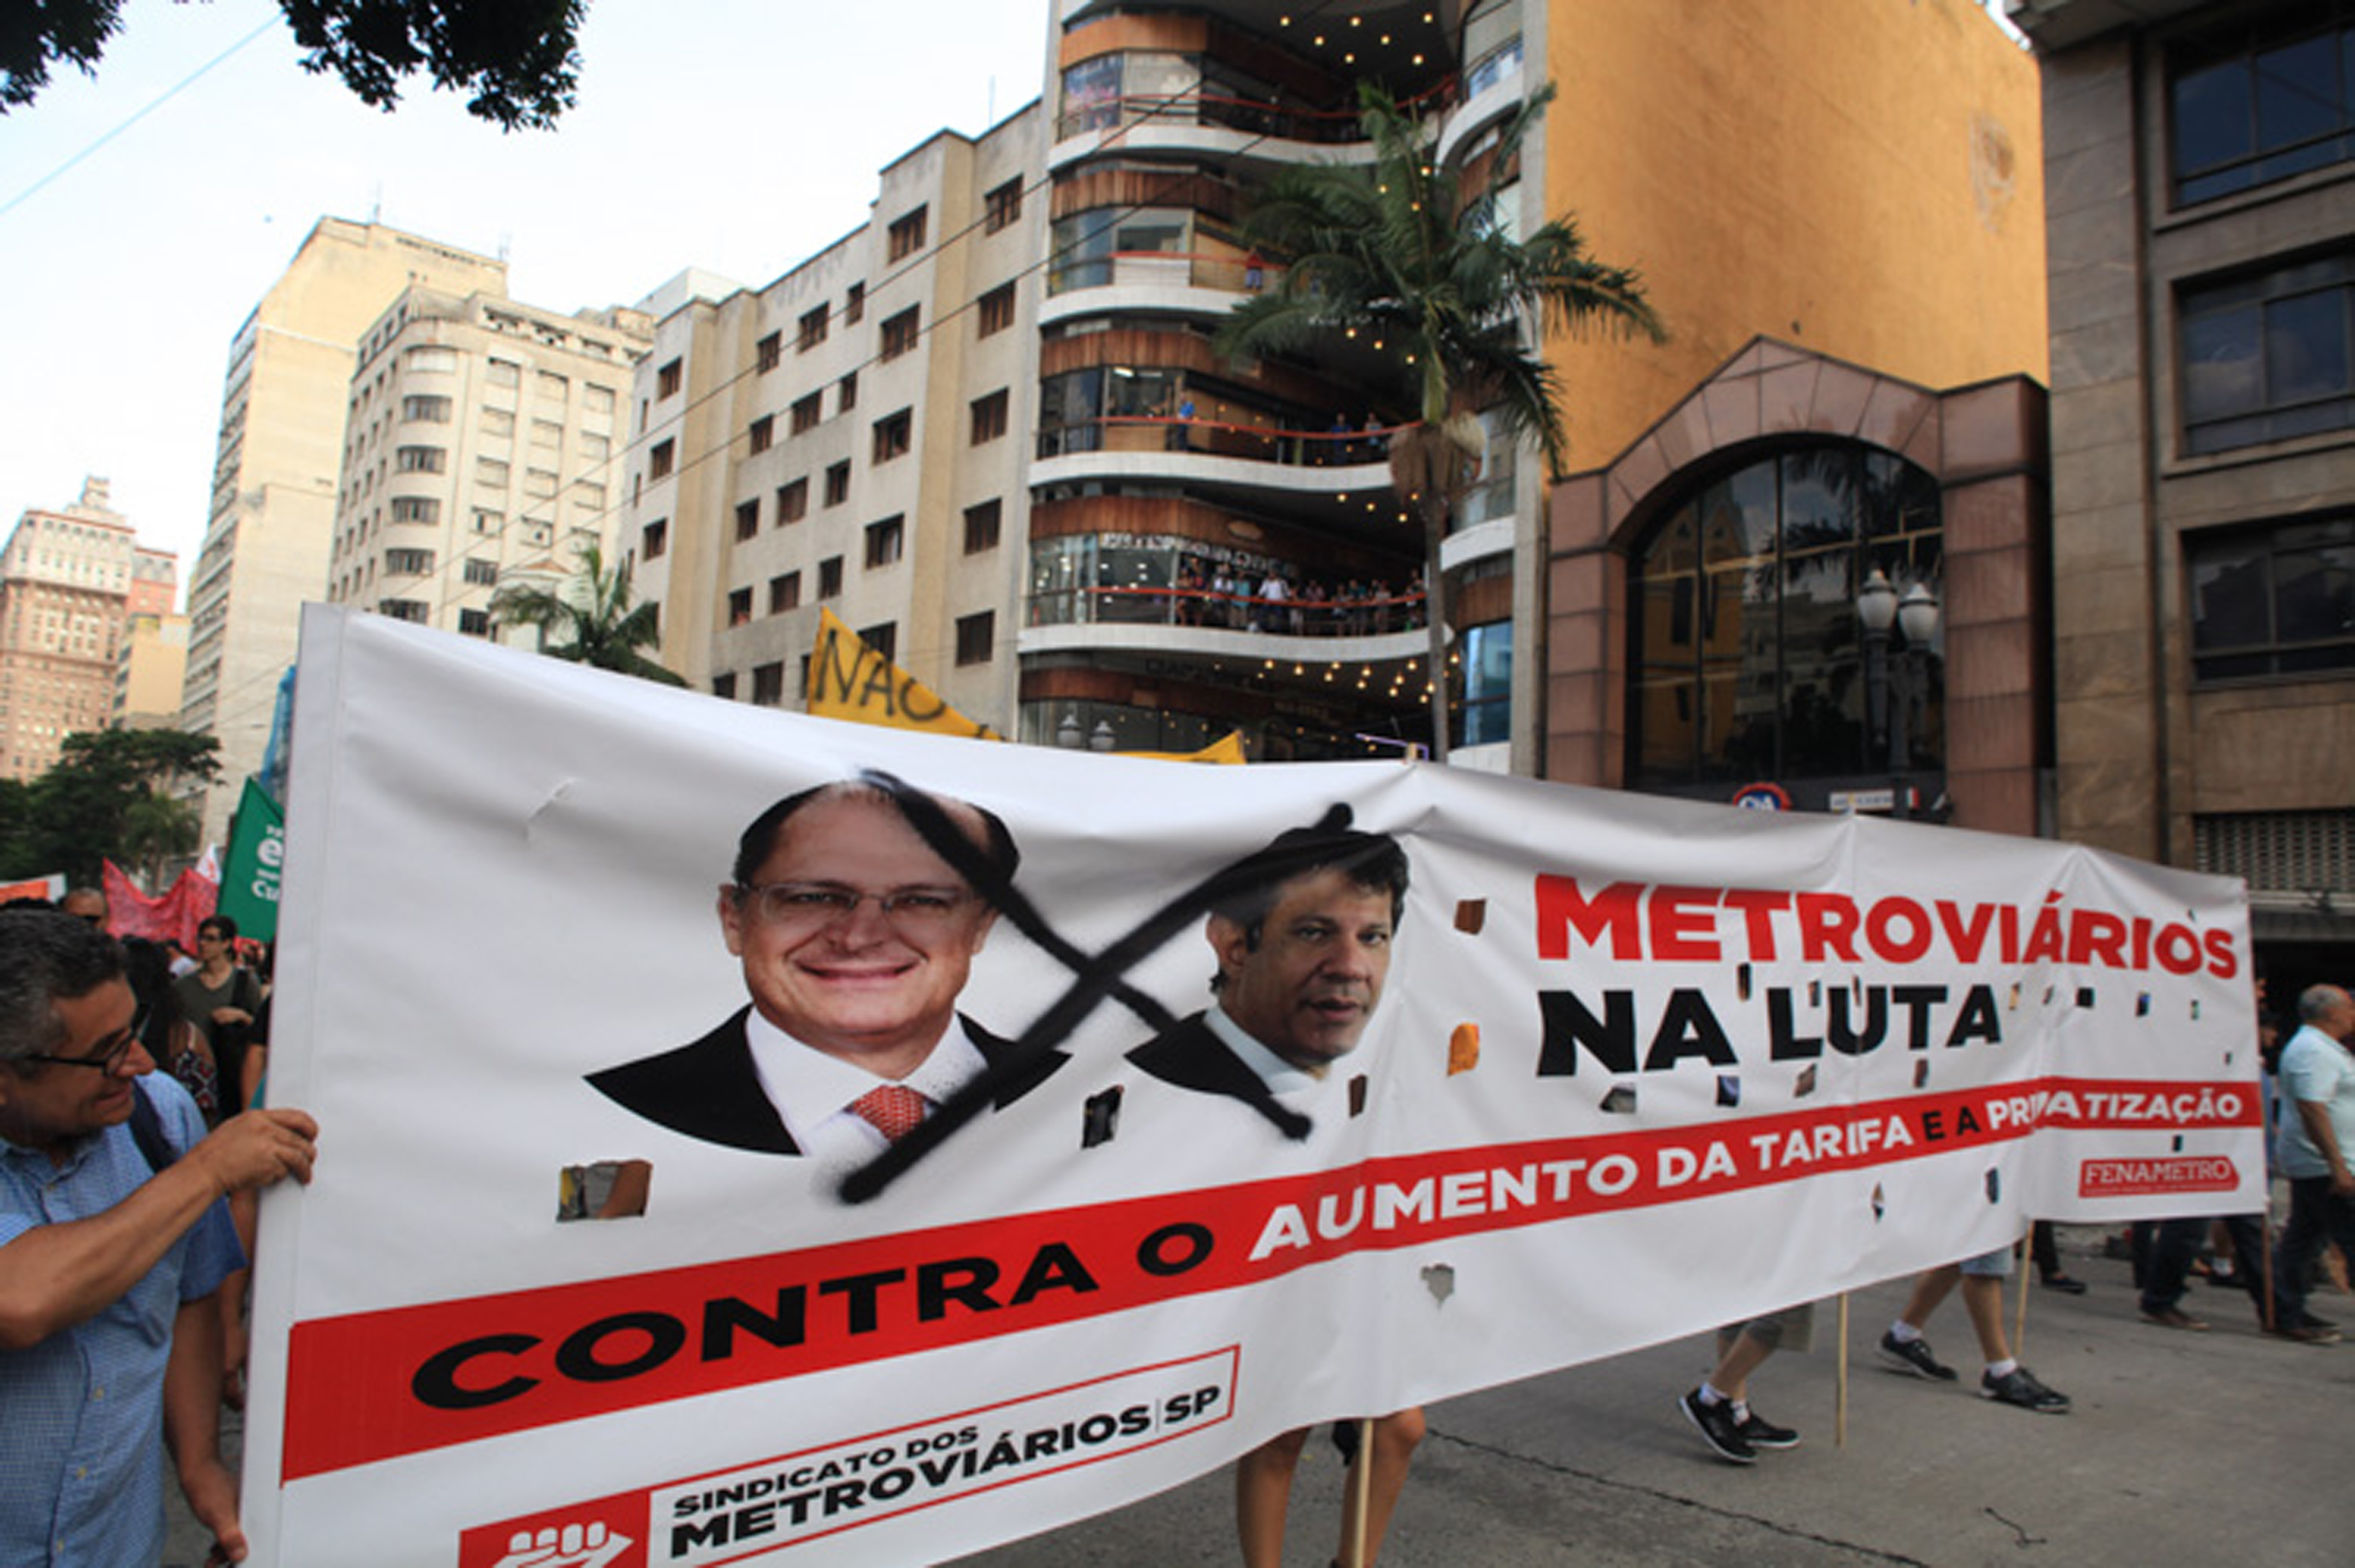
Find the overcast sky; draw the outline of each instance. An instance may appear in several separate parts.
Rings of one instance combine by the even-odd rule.
[[[390,115],[365,108],[335,79],[307,75],[273,0],[133,1],[94,79],[68,69],[34,106],[0,117],[0,277],[7,291],[0,395],[0,537],[27,506],[59,507],[78,498],[84,474],[102,474],[143,541],[177,551],[184,589],[202,535],[229,339],[319,217],[368,218],[508,260],[513,297],[559,312],[635,301],[688,265],[757,287],[864,221],[879,167],[943,127],[974,134],[1039,95],[1046,59],[1048,0],[891,0],[825,6],[807,0],[594,0],[581,42],[581,101],[555,132],[506,134],[464,114],[459,98],[416,85]]]

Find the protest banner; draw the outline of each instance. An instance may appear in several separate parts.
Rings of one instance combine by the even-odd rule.
[[[271,1093],[323,1124],[317,1181],[264,1200],[244,1506],[260,1563],[483,1567],[935,1562],[1150,1495],[1311,1420],[1380,1413],[1635,1348],[2010,1243],[2034,1216],[2091,1222],[2257,1208],[2264,1184],[2245,906],[2238,885],[2060,844],[1902,823],[1717,807],[1393,763],[1209,768],[842,726],[677,692],[362,614],[305,612]],[[984,1075],[877,1160],[850,1160],[790,1107],[808,1047],[759,1031],[779,991],[825,981],[888,991],[922,971]],[[821,846],[853,858],[892,833],[937,856],[948,889],[896,878],[773,883],[731,869],[748,826],[757,867],[805,842],[759,828],[774,802],[873,770],[877,781]],[[1221,926],[1238,889],[1269,882],[1280,909],[1323,874],[1266,851],[1317,823],[1366,850],[1349,878],[1401,852],[1409,883],[1387,948],[1388,895],[1339,884],[1375,915]],[[1212,973],[1234,965],[1222,1012],[1255,1017],[1273,995],[1337,1049],[1276,1097],[1203,1011]],[[1254,965],[1338,932],[1367,946],[1350,1000]],[[889,974],[802,971],[787,929],[922,948]],[[954,927],[969,970],[918,939]]]

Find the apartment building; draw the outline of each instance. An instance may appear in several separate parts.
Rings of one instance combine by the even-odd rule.
[[[134,602],[144,612],[171,609],[173,556],[137,546],[131,523],[110,506],[108,481],[91,477],[74,503],[57,510],[29,509],[21,515],[0,554],[0,777],[29,781],[58,763],[66,736],[107,728],[113,715],[118,664]]]
[[[2248,880],[2259,958],[2279,1007],[2310,980],[2344,980],[2355,959],[2355,12],[2344,4],[2193,0],[2013,0],[2042,66],[2051,245],[2055,646],[2059,828],[2066,837]]]
[[[645,587],[665,599],[666,658],[741,701],[794,701],[821,598],[973,714],[1027,741],[1186,750],[1238,727],[1258,759],[1395,756],[1427,734],[1422,527],[1390,486],[1385,435],[1416,412],[1412,371],[1391,346],[1336,335],[1242,365],[1213,351],[1218,325],[1281,266],[1245,240],[1243,220],[1272,174],[1299,163],[1370,164],[1356,92],[1372,79],[1428,118],[1443,164],[1482,178],[1504,121],[1547,79],[1562,90],[1504,188],[1505,220],[1522,230],[1571,213],[1598,260],[1638,268],[1672,334],[1665,346],[1550,338],[1578,470],[1561,484],[1492,428],[1481,477],[1445,539],[1454,753],[1458,764],[1719,799],[1762,782],[1802,808],[1929,810],[1978,826],[2032,832],[2050,764],[2042,583],[2042,240],[2035,63],[1969,0],[1822,12],[1746,0],[1690,11],[1618,0],[1513,0],[1303,11],[1254,0],[1165,5],[1069,0],[1055,10],[1043,101],[974,144],[941,136],[888,172],[872,223],[767,290],[667,318],[639,386],[646,432],[632,521]],[[1868,635],[1857,602],[1878,582],[1909,612]],[[895,365],[924,371],[927,391],[875,388]],[[899,410],[920,463],[891,469]],[[892,268],[903,294],[881,306],[862,292]],[[856,369],[858,414],[832,393]],[[983,222],[940,224],[950,200]],[[1013,441],[995,443],[1000,388]]]
[[[511,302],[499,292],[457,295],[420,284],[403,291],[361,338],[346,409],[344,447],[325,598],[472,636],[491,636],[490,599],[501,583],[527,576],[549,582],[571,575],[584,544],[610,551],[617,524],[632,376],[652,337],[652,317],[626,307],[562,315]]]
[[[1013,711],[1015,619],[1020,600],[1023,447],[1034,376],[1026,335],[1035,310],[1045,216],[1037,197],[1040,112],[1033,104],[975,138],[943,132],[882,170],[870,220],[764,288],[692,291],[658,326],[634,389],[628,519],[621,544],[641,594],[662,604],[662,662],[701,689],[751,704],[799,705],[823,605],[971,716],[1007,730]]]
[[[419,283],[460,295],[505,292],[506,264],[376,224],[323,217],[234,336],[229,358],[208,527],[188,589],[190,639],[179,720],[181,727],[214,735],[219,745],[220,782],[201,799],[206,840],[221,839],[245,776],[260,768],[279,682],[294,657],[300,606],[326,593],[344,449],[344,427],[358,341],[402,291]]]

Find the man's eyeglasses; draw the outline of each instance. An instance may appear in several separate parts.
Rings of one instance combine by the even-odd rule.
[[[137,1041],[135,1027],[122,1031],[97,1052],[80,1057],[48,1054],[28,1054],[16,1060],[96,1068],[110,1076],[115,1073]]]
[[[872,901],[895,930],[908,937],[928,936],[946,930],[973,900],[973,894],[962,888],[912,887],[875,894],[832,884],[780,883],[737,886],[737,899],[763,923],[788,928],[822,929],[850,919],[860,904]]]

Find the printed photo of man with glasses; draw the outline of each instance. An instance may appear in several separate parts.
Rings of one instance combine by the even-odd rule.
[[[695,1139],[757,1152],[815,1158],[830,1169],[847,1170],[870,1160],[1008,1054],[1007,1044],[957,1011],[957,1000],[998,916],[993,891],[1009,887],[1019,854],[1004,823],[989,811],[871,774],[802,791],[773,804],[742,833],[730,880],[718,890],[717,913],[723,940],[741,963],[751,1002],[695,1043],[588,1075],[590,1085],[634,1114]],[[996,1086],[992,1104],[1001,1109],[1038,1086],[1067,1059],[1054,1052]]]

